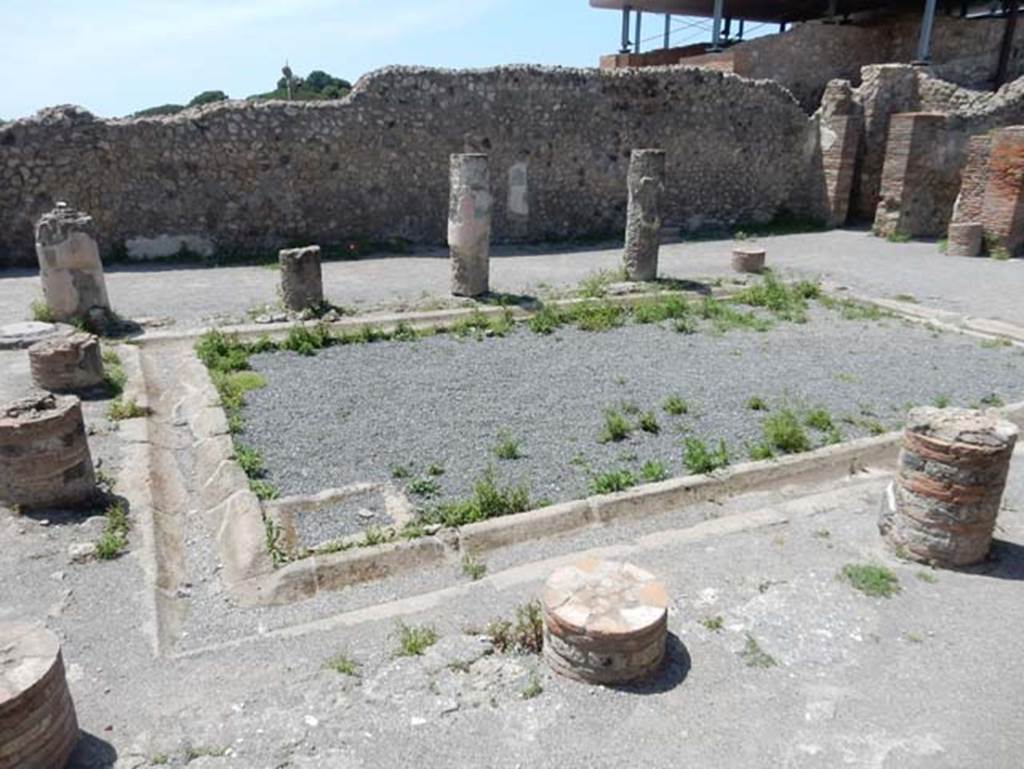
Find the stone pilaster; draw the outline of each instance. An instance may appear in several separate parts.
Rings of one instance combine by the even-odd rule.
[[[907,557],[945,567],[965,566],[982,561],[988,553],[1018,432],[1016,426],[989,413],[965,409],[918,408],[910,412],[904,434],[897,475],[884,498],[879,528],[886,541]]]
[[[30,509],[80,506],[93,501],[96,490],[94,470],[85,430],[80,402],[77,397],[37,393],[0,407],[0,504]]]
[[[54,318],[59,321],[78,320],[87,322],[90,318],[90,311],[98,311],[105,315],[110,309],[101,259],[94,235],[92,217],[59,203],[54,210],[42,216],[37,224],[35,239],[43,292],[48,306]]]
[[[451,262],[451,293],[458,296],[477,296],[489,292],[489,250],[491,233],[493,200],[490,187],[488,156],[484,154],[453,154],[450,159],[450,188],[448,234]]]
[[[657,277],[661,222],[661,201],[664,196],[665,180],[666,152],[658,149],[641,149],[632,151],[628,173],[628,202],[624,257],[624,262],[627,280],[636,281],[651,281]]]
[[[995,249],[1002,249],[1008,257],[1018,255],[1024,245],[1024,126],[1014,126],[994,130],[991,135],[991,148],[988,160],[988,170],[982,207],[986,240],[990,253]]]
[[[912,237],[942,235],[941,224],[947,212],[941,199],[948,159],[945,113],[898,113],[891,117],[885,159],[882,172],[881,192],[874,222],[874,230],[877,235],[888,237],[897,235]]]
[[[321,250],[318,244],[299,248],[279,250],[280,284],[282,301],[286,309],[297,312],[316,307],[322,304],[324,299],[322,277]]]

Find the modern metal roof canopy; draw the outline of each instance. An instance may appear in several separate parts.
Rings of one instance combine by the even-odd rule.
[[[889,10],[901,8],[920,10],[924,5],[922,0],[724,0],[724,12],[729,16],[753,21],[782,23],[804,21],[837,15],[874,10]],[[590,6],[597,8],[620,10],[627,8],[637,11],[665,14],[711,17],[715,16],[715,0],[590,0]]]

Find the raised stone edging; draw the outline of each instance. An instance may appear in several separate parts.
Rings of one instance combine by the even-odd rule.
[[[332,331],[358,331],[370,327],[389,332],[402,322],[416,330],[450,326],[461,320],[476,316],[495,319],[508,311],[514,320],[525,321],[534,315],[536,311],[516,305],[502,306],[481,305],[428,311],[394,312],[348,317],[326,323]],[[285,338],[291,329],[297,326],[314,327],[324,321],[309,320],[261,324],[254,323],[200,328],[181,331],[162,331],[146,332],[141,342],[149,344],[191,341],[210,331],[216,331],[235,336],[242,341],[255,341],[264,337],[277,341]],[[703,295],[693,291],[667,290],[663,291],[609,295],[599,298],[572,298],[552,300],[544,303],[545,306],[563,308],[594,301],[605,301],[621,306],[633,306],[653,299],[675,297],[693,300],[701,299]],[[733,295],[742,285],[727,288],[712,287],[709,294],[716,299],[723,299]]]
[[[1009,322],[992,319],[977,318],[964,313],[958,313],[899,300],[874,297],[841,289],[837,286],[831,284],[823,286],[825,293],[836,299],[845,299],[873,306],[893,313],[909,321],[924,324],[938,329],[957,332],[988,339],[1002,339],[1018,345],[1024,345],[1024,328]]]

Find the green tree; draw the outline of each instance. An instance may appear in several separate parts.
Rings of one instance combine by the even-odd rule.
[[[228,95],[222,91],[218,90],[207,90],[199,94],[192,99],[187,106],[192,107],[228,100]]]

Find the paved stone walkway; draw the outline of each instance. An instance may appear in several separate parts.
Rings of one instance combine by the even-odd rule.
[[[758,238],[756,242],[768,250],[768,264],[778,269],[825,277],[867,294],[882,297],[910,295],[923,304],[982,317],[1024,324],[1024,260],[999,261],[941,255],[933,243],[893,244],[857,230],[838,231]],[[115,308],[125,317],[174,317],[178,327],[201,325],[217,316],[242,317],[247,311],[276,300],[277,271],[261,266],[211,268],[158,265],[114,265],[107,272],[108,289]],[[325,295],[339,305],[368,307],[382,303],[448,296],[448,263],[444,250],[430,250],[411,256],[378,256],[357,261],[327,263],[324,267]],[[599,270],[615,268],[620,264],[621,247],[609,244],[587,250],[557,250],[553,247],[496,248],[492,266],[492,291],[533,294],[541,288],[572,285]],[[667,244],[661,249],[661,275],[679,278],[710,277],[730,273],[731,239]],[[38,278],[32,270],[0,270],[0,325],[27,318],[29,302],[40,294]]]

